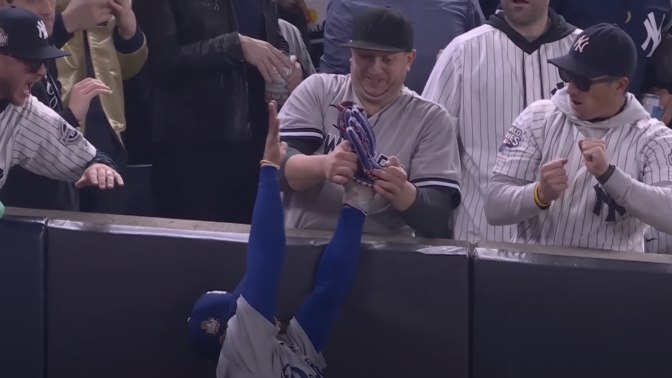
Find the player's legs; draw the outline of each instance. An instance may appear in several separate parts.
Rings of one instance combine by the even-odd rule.
[[[319,353],[326,343],[330,331],[338,315],[343,302],[349,290],[357,269],[360,253],[361,239],[366,215],[364,210],[351,206],[351,201],[347,201],[341,211],[337,228],[330,242],[324,251],[318,266],[313,290],[296,314],[295,318],[311,341],[315,349]],[[346,192],[353,189],[346,186]],[[367,188],[362,189],[357,190],[371,190]]]

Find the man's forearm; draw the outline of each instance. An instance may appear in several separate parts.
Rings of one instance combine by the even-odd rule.
[[[517,224],[529,219],[541,213],[543,210],[536,205],[534,197],[534,191],[535,183],[529,183],[501,175],[496,174],[488,184],[485,202],[484,210],[486,218],[489,224],[495,226],[499,226]]]
[[[616,203],[624,208],[627,213],[658,230],[672,235],[672,187],[666,186],[655,186],[647,185],[634,179],[618,168],[615,168],[613,172],[606,182],[601,185],[604,191],[611,196]]]
[[[287,158],[283,166],[284,179],[288,187],[286,188],[297,192],[304,191],[316,185],[323,183],[325,179],[323,167],[324,163],[325,155],[306,155],[299,153],[295,153]]]
[[[454,207],[452,198],[456,194],[454,189],[440,189],[431,187],[417,188],[417,194],[414,202],[407,210],[400,212],[402,218],[407,225],[416,231],[419,236],[429,238],[450,238],[449,224],[451,213]]]

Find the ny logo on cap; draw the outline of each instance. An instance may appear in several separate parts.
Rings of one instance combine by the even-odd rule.
[[[220,323],[219,319],[213,318],[209,318],[209,319],[202,322],[201,323],[201,329],[203,329],[206,333],[207,334],[212,336],[216,336],[218,332],[220,327]]]
[[[1,27],[0,30],[0,47],[3,47],[8,45],[8,36]]]
[[[579,38],[574,44],[574,50],[580,53],[582,53],[585,46],[589,44],[589,37],[585,35],[583,35],[579,37]]]
[[[37,27],[39,35],[40,38],[45,40],[48,39],[48,33],[45,25],[41,19],[37,24]]]

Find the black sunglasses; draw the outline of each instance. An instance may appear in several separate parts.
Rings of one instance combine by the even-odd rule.
[[[619,79],[614,77],[608,76],[603,78],[595,79],[590,79],[570,73],[570,72],[563,69],[559,69],[559,75],[562,80],[567,83],[573,81],[576,87],[580,90],[584,92],[588,92],[593,84],[612,82]]]
[[[11,54],[1,53],[0,54],[1,55],[8,56],[23,62],[27,64],[29,68],[30,73],[37,73],[42,67],[42,66],[47,64],[51,59],[26,59],[17,57]]]

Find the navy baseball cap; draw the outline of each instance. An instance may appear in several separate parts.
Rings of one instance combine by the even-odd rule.
[[[619,27],[613,24],[601,23],[585,29],[574,41],[568,54],[560,57],[547,60],[552,64],[574,75],[588,79],[598,78],[603,76],[632,78],[635,72],[637,63],[637,49],[631,37]]]
[[[71,55],[53,46],[50,41],[46,27],[41,18],[37,14],[22,8],[11,7],[0,9],[0,54],[10,56],[21,59],[34,60],[38,60],[53,59]]]
[[[209,360],[215,362],[219,361],[219,355],[221,350],[220,337],[226,332],[228,320],[235,314],[237,307],[237,302],[239,295],[237,292],[230,293],[223,291],[211,291],[202,295],[197,301],[194,306],[190,317],[187,322],[188,324],[188,336],[192,344],[198,353]]]
[[[409,52],[413,50],[414,31],[412,23],[409,18],[399,11],[386,7],[374,7],[366,10],[356,15],[353,21],[352,40],[340,46],[362,49],[386,52]]]

